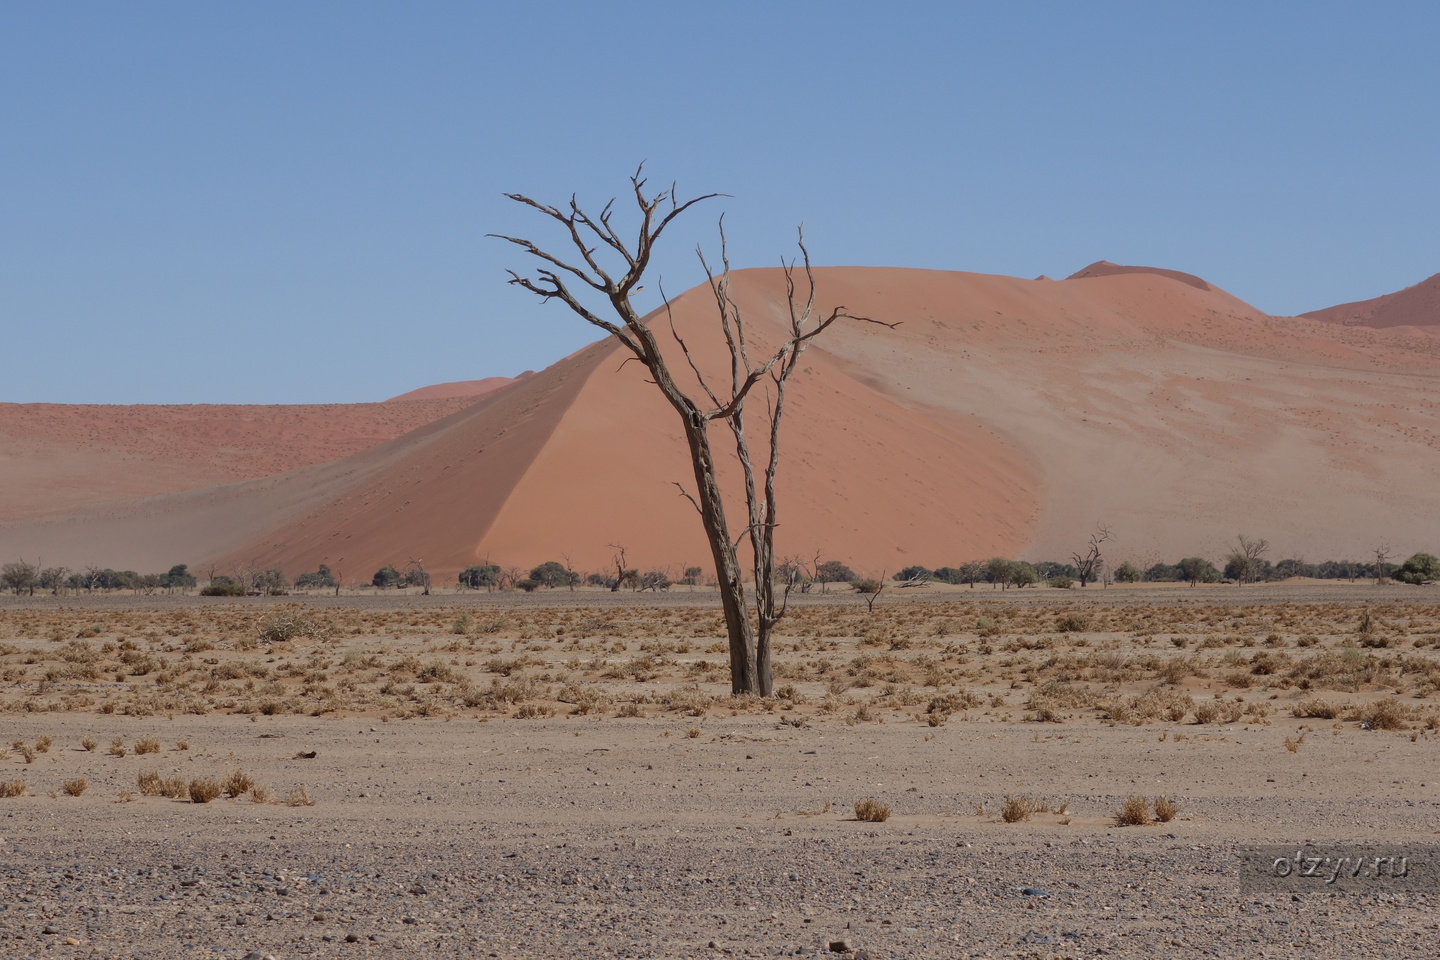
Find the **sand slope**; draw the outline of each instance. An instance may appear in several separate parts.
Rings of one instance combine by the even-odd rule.
[[[823,302],[902,324],[895,330],[853,323],[835,329],[807,354],[785,421],[779,544],[784,553],[841,559],[874,575],[912,563],[938,565],[1002,554],[1063,559],[1098,523],[1114,531],[1110,557],[1145,563],[1195,553],[1218,556],[1239,531],[1270,539],[1275,556],[1360,556],[1382,539],[1399,552],[1440,547],[1440,522],[1430,508],[1440,472],[1440,341],[1410,329],[1376,330],[1306,319],[1268,317],[1198,277],[1101,263],[1064,282],[882,267],[819,269]],[[160,568],[171,562],[312,569],[321,562],[363,581],[380,565],[418,559],[441,578],[482,560],[523,567],[568,556],[577,570],[602,570],[622,543],[632,567],[674,569],[708,560],[696,517],[673,483],[694,486],[675,414],[610,343],[601,342],[424,428],[340,460],[250,482],[0,527],[6,550],[45,551],[68,562]],[[775,269],[736,273],[734,289],[758,340],[773,338],[783,301],[782,277]],[[675,302],[675,320],[705,370],[724,369],[706,297],[693,290]]]
[[[432,398],[387,403],[300,405],[124,405],[0,404],[0,522],[57,513],[83,505],[196,489],[266,476],[341,458],[401,435],[472,404],[476,398],[466,394],[442,394]]]
[[[1422,282],[1394,293],[1367,300],[1342,304],[1304,314],[1306,317],[1333,323],[1381,328],[1403,326],[1426,327],[1440,327],[1440,274],[1436,274]]]

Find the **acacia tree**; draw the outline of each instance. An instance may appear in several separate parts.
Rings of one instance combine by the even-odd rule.
[[[667,352],[631,301],[650,265],[653,249],[665,229],[691,206],[722,194],[707,194],[680,202],[675,187],[648,194],[642,166],[629,180],[641,223],[633,241],[624,238],[612,221],[614,198],[593,218],[572,197],[564,208],[543,204],[519,193],[505,196],[535,210],[562,226],[580,259],[570,263],[526,239],[498,234],[544,263],[529,277],[510,270],[511,282],[547,301],[557,298],[585,321],[613,336],[649,372],[649,379],[681,418],[696,484],[693,494],[681,485],[681,492],[697,510],[713,556],[728,639],[733,693],[772,694],[771,635],[774,624],[785,614],[791,584],[776,587],[773,538],[778,516],[775,481],[780,455],[779,437],[788,383],[808,342],[842,319],[878,322],[850,315],[842,306],[826,312],[816,310],[816,284],[802,232],[799,242],[806,292],[800,294],[795,261],[783,262],[789,315],[781,344],[768,354],[757,354],[741,310],[730,294],[730,270],[721,218],[721,270],[716,274],[700,254],[730,358],[729,384],[714,384],[704,375],[676,327],[668,299],[664,306],[674,344]],[[739,538],[732,536],[717,475],[717,455],[710,429],[716,422],[725,426],[742,470],[745,517]],[[769,438],[768,456],[757,476],[747,432],[747,399],[762,384],[766,394],[764,429]],[[753,622],[742,577],[737,545],[743,540],[750,548],[755,596]],[[699,394],[691,395],[676,382],[670,367],[674,360],[682,360],[698,380]],[[585,300],[603,300],[607,306],[597,313]]]
[[[1072,554],[1081,587],[1085,587],[1087,583],[1098,579],[1103,563],[1101,544],[1111,538],[1109,527],[1097,526],[1096,531],[1090,535],[1087,549],[1085,553],[1076,552]]]

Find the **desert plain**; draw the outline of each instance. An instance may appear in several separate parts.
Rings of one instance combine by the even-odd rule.
[[[721,620],[713,592],[675,587],[667,595],[576,591],[231,599],[185,596],[7,597],[0,601],[0,784],[23,783],[0,800],[0,955],[8,957],[880,957],[1433,956],[1440,932],[1434,889],[1350,893],[1241,891],[1240,853],[1248,844],[1431,844],[1440,839],[1440,600],[1429,586],[1301,582],[1265,585],[1145,585],[1011,591],[938,585],[886,591],[873,604],[845,589],[799,597],[779,628],[774,699],[730,698]],[[1120,826],[1116,814],[1137,797],[1148,823]]]

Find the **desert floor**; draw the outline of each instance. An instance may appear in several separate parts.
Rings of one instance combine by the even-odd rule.
[[[729,699],[718,614],[708,593],[641,596],[578,592],[382,598],[33,597],[0,600],[0,789],[0,848],[0,957],[677,957],[805,955],[837,947],[875,957],[1433,956],[1440,934],[1436,892],[1377,886],[1367,893],[1241,893],[1239,850],[1247,844],[1370,842],[1433,847],[1440,829],[1440,598],[1428,587],[1345,585],[1000,591],[935,588],[882,594],[872,610],[852,594],[800,598],[780,629],[775,699]],[[1115,815],[1129,796],[1172,799],[1179,813],[1166,823],[1119,827]],[[863,797],[891,807],[883,823],[855,819]],[[190,802],[192,782],[221,787],[212,802]]]

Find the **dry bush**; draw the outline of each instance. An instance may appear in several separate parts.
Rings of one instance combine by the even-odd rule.
[[[1388,731],[1403,729],[1410,711],[1394,697],[1387,697],[1363,708],[1356,709],[1353,719],[1359,720],[1371,729]]]
[[[616,717],[627,718],[644,717],[645,714],[639,703],[632,701],[623,704],[616,710]]]
[[[1034,801],[1029,796],[1011,795],[1006,795],[1001,811],[1001,817],[1005,822],[1010,823],[1028,821],[1035,811]]]
[[[892,810],[889,805],[881,802],[872,797],[867,797],[856,801],[854,809],[856,821],[873,822],[878,823],[887,821]]]
[[[137,774],[137,787],[143,796],[160,796],[163,791],[163,779],[158,771],[142,771]]]
[[[188,786],[183,777],[178,774],[161,780],[160,789],[161,795],[171,799],[188,799]]]
[[[252,789],[254,785],[252,778],[242,770],[236,769],[223,780],[222,787],[227,797],[236,798]]]
[[[136,741],[134,745],[134,752],[138,755],[143,755],[153,753],[159,753],[161,750],[161,745],[157,738],[152,737],[148,737]]]
[[[121,803],[130,803],[134,798],[133,794],[128,790],[122,790],[118,793],[116,802]]]
[[[123,739],[119,738],[114,738],[108,751],[111,756],[123,757],[128,753],[124,745]]]
[[[528,702],[520,705],[514,716],[519,719],[532,719],[554,716],[554,709],[547,704]]]
[[[8,781],[0,781],[0,798],[8,798],[21,797],[27,794],[27,786],[25,780],[15,779]]]
[[[1168,823],[1178,815],[1179,806],[1168,797],[1162,796],[1154,799],[1153,806],[1156,820],[1162,823]]]
[[[82,747],[88,752],[94,752],[97,748],[97,742],[92,738],[86,737],[82,742]]]
[[[250,797],[253,802],[259,804],[269,803],[273,799],[269,789],[261,785],[257,784],[250,789]]]
[[[43,735],[35,739],[35,750],[39,753],[47,753],[53,743],[53,738]]]
[[[1119,810],[1114,814],[1116,825],[1121,826],[1130,826],[1147,825],[1151,822],[1149,810],[1149,805],[1144,797],[1131,795],[1124,802]]]
[[[27,744],[22,740],[17,740],[11,745],[22,757],[27,764],[32,763],[36,758],[37,754],[34,748]]]
[[[1313,698],[1309,698],[1298,703],[1291,707],[1293,716],[1300,718],[1334,719],[1341,715],[1342,707],[1335,703]]]
[[[185,751],[189,750],[189,745],[188,740],[177,740],[175,744],[175,749],[181,751]]]
[[[290,791],[285,800],[286,805],[293,807],[306,806],[314,806],[315,804],[308,794],[307,788],[302,785],[295,788]]]
[[[204,778],[198,778],[190,781],[188,785],[188,797],[191,802],[200,804],[209,803],[218,797],[222,791],[221,784],[212,779]]]
[[[1288,737],[1284,740],[1284,744],[1287,751],[1291,753],[1298,753],[1305,740],[1305,735],[1301,734],[1298,738],[1294,738]]]
[[[80,797],[88,787],[88,780],[84,778],[76,778],[64,781],[62,788],[67,795],[74,797]]]
[[[686,730],[687,738],[695,739],[701,735],[701,730],[697,727],[691,727]]]

